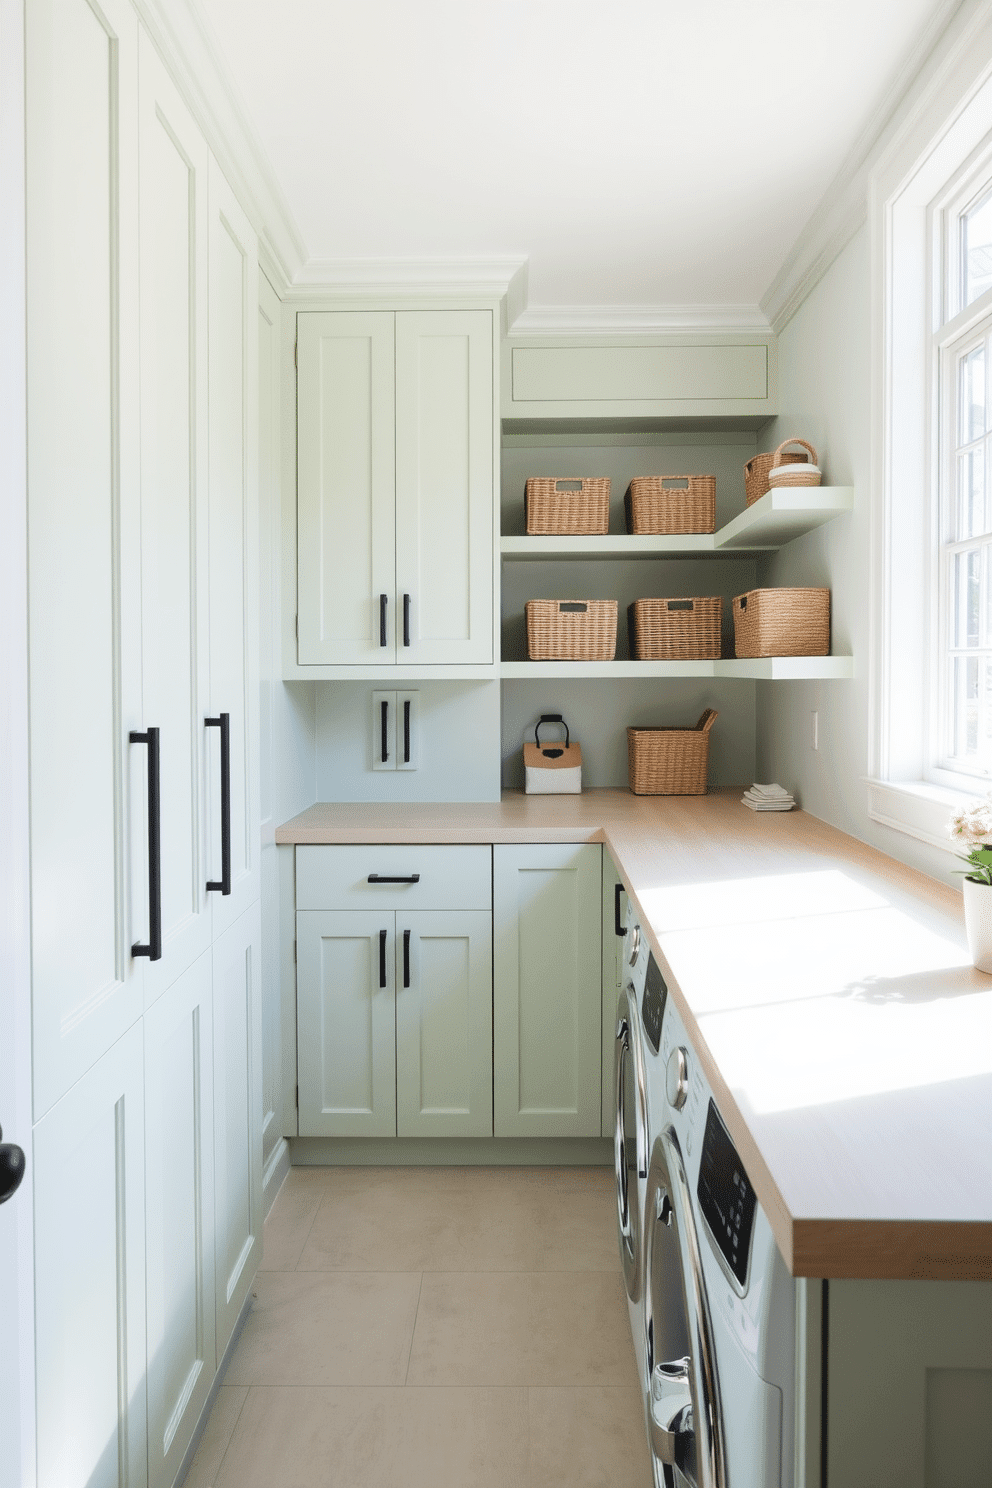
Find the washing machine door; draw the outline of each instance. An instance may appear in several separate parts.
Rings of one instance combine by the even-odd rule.
[[[634,1304],[640,1301],[643,1289],[642,1240],[638,1180],[646,1180],[648,1169],[647,1101],[643,1053],[639,1034],[635,995],[632,984],[628,984],[618,999],[615,1047],[614,1076],[615,1111],[614,1142],[618,1236],[627,1295]]]
[[[644,1268],[648,1436],[657,1488],[727,1488],[719,1389],[711,1323],[688,1179],[675,1130],[668,1126],[657,1136],[653,1147],[646,1190]]]

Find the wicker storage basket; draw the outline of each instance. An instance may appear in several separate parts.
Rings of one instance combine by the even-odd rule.
[[[830,639],[830,590],[825,588],[781,588],[751,591],[732,600],[736,657],[813,656],[829,655]]]
[[[801,439],[786,440],[774,453],[772,465],[768,473],[769,489],[781,487],[806,487],[819,486],[822,478],[821,472],[817,464],[817,453],[814,447],[806,441]],[[805,461],[790,461],[784,451],[787,444],[800,445],[808,452],[809,459]]]
[[[633,534],[664,534],[709,533],[715,530],[716,477],[711,475],[685,475],[681,476],[657,476],[633,478],[624,497],[627,532]]]
[[[609,526],[610,478],[586,478],[580,479],[545,477],[533,477],[527,479],[525,491],[526,531],[530,535],[600,535],[608,533]]]
[[[787,440],[774,451],[756,455],[744,465],[744,476],[746,503],[749,506],[770,490],[769,473],[774,464],[806,463],[807,455],[794,452],[786,452],[787,445],[806,441]]]
[[[637,600],[628,607],[628,629],[631,659],[643,660],[718,659],[721,654],[722,597],[707,597],[657,599],[649,598]]]
[[[530,600],[525,605],[527,629],[528,653],[529,660],[611,660],[615,658],[617,626],[617,601],[553,600]]]
[[[717,716],[716,710],[706,709],[694,728],[663,727],[651,728],[627,727],[629,789],[636,794],[683,795],[706,794],[710,730]]]

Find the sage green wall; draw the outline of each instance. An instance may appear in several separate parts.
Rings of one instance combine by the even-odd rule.
[[[757,769],[762,780],[775,780],[794,792],[805,810],[932,876],[951,882],[952,855],[870,820],[866,782],[869,771],[869,649],[871,637],[871,504],[881,496],[872,490],[871,275],[870,235],[863,225],[779,336],[780,415],[758,435],[761,449],[771,449],[784,438],[798,434],[812,441],[819,454],[826,484],[854,484],[855,509],[758,562],[760,585],[828,585],[832,592],[832,649],[855,657],[853,680],[757,683]],[[818,751],[812,748],[812,714],[818,713]]]

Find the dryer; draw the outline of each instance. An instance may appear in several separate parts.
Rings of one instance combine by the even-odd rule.
[[[795,1288],[671,997],[666,1000],[657,1069],[664,1071],[664,1097],[655,1100],[651,1158],[645,1187],[642,1253],[644,1341],[639,1353],[645,1396],[645,1413],[656,1488],[793,1488]],[[649,1064],[646,1080],[658,1089]]]
[[[644,1205],[652,1138],[639,1003],[648,955],[645,938],[635,917],[632,905],[628,905],[626,929],[622,951],[622,986],[617,1005],[614,1054],[614,1157],[618,1239],[633,1340],[640,1374],[644,1373],[643,1264]]]

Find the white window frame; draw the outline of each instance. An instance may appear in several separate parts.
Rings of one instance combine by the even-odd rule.
[[[939,338],[983,310],[985,295],[957,321],[941,325],[945,309],[941,275],[955,208],[975,197],[974,182],[992,176],[992,19],[986,18],[963,46],[952,50],[890,135],[871,178],[869,190],[873,288],[872,641],[869,674],[869,815],[878,822],[948,851],[946,824],[951,807],[990,788],[978,778],[938,769],[935,743],[940,634],[937,600],[938,512],[936,489],[940,455]]]

